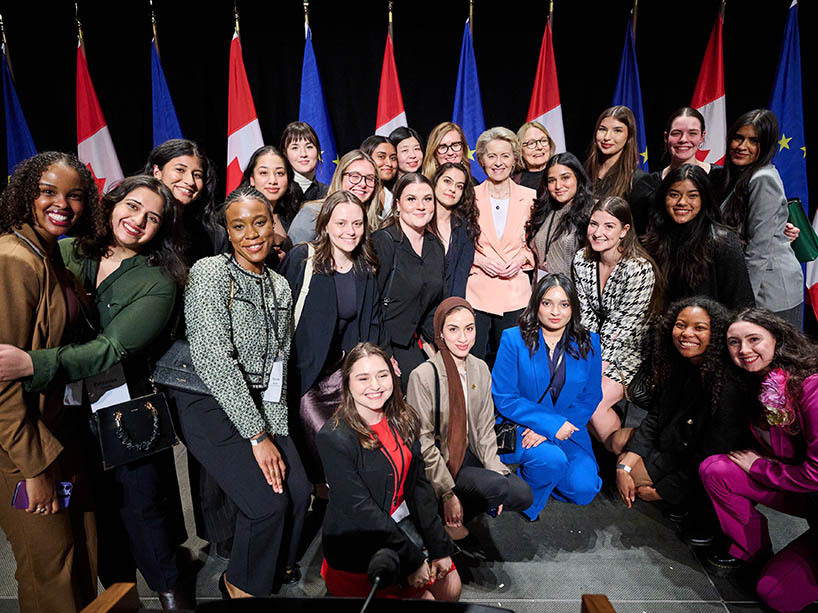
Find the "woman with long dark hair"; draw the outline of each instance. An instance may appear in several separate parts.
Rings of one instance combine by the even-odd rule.
[[[726,163],[721,186],[722,203],[721,208],[723,222],[736,230],[744,245],[744,254],[757,306],[770,309],[797,327],[801,325],[801,307],[803,300],[803,273],[785,232],[788,216],[787,198],[779,173],[770,162],[778,149],[778,122],[774,114],[766,109],[758,109],[742,114],[728,130]]]
[[[290,182],[298,186],[301,192],[300,202],[322,199],[327,193],[329,185],[316,180],[316,170],[319,164],[323,164],[320,142],[317,134],[310,124],[302,121],[297,121],[289,123],[282,133],[279,150],[285,154],[290,165],[295,172]]]
[[[397,154],[395,146],[387,137],[380,135],[371,135],[361,143],[360,150],[371,157],[375,164],[382,188],[377,196],[368,207],[367,218],[370,231],[375,232],[391,212],[393,204],[393,195],[391,190],[394,186],[398,170]]]
[[[333,418],[329,420],[318,434],[317,444],[330,489],[329,503],[322,528],[323,565],[321,573],[332,596],[366,596],[371,587],[366,573],[371,559],[376,552],[384,548],[394,551],[399,559],[399,585],[380,592],[382,597],[459,600],[461,588],[460,578],[450,558],[456,548],[444,531],[438,515],[435,495],[424,474],[424,462],[418,439],[420,424],[416,413],[399,392],[399,381],[386,354],[377,345],[362,343],[353,348],[345,359],[342,371],[342,400]]]
[[[87,414],[62,407],[65,387],[56,382],[42,388],[39,393],[26,390],[19,374],[9,372],[6,355],[20,353],[19,349],[52,351],[70,340],[82,314],[80,303],[82,293],[71,273],[66,269],[58,242],[60,236],[82,229],[82,222],[91,216],[98,200],[96,183],[90,171],[72,154],[45,151],[19,163],[0,197],[0,313],[0,357],[0,476],[0,525],[12,548],[16,564],[15,578],[20,611],[48,611],[73,613],[88,605],[97,595],[97,546],[91,493],[83,461]],[[60,482],[68,482],[74,487],[68,509],[61,508],[57,487]],[[27,506],[11,506],[17,489],[25,489]]]
[[[586,329],[580,320],[581,314],[579,300],[574,285],[566,275],[549,273],[538,282],[517,326],[504,331],[492,373],[492,390],[499,421],[508,420],[516,424],[516,450],[500,457],[507,464],[520,464],[519,475],[532,487],[533,505],[522,513],[529,521],[535,521],[551,496],[563,501],[584,505],[591,502],[601,487],[597,464],[591,446],[587,425],[602,397],[600,336]]]
[[[481,232],[479,224],[478,214],[474,201],[474,190],[468,169],[461,163],[445,162],[439,166],[432,178],[436,205],[433,230],[443,245],[446,253],[446,274],[444,295],[449,296],[465,297],[466,285],[474,259],[475,247]]]
[[[590,428],[595,437],[614,453],[620,453],[625,441],[620,438],[621,420],[612,407],[625,396],[625,390],[639,369],[643,359],[643,339],[650,319],[661,312],[664,279],[655,263],[636,238],[628,204],[623,198],[609,197],[594,204],[588,226],[586,247],[575,255],[573,267],[582,313],[583,325],[601,336],[603,373],[602,382],[603,397],[590,422]]]
[[[395,147],[397,152],[398,172],[398,178],[407,173],[420,173],[422,170],[422,164],[424,156],[424,145],[419,133],[415,130],[409,127],[398,127],[390,133],[389,139]]]
[[[542,173],[545,188],[534,202],[530,219],[525,225],[526,242],[536,257],[538,278],[547,273],[560,273],[570,276],[573,258],[579,248],[584,244],[590,212],[595,202],[588,177],[579,160],[570,152],[555,155],[548,160]]]
[[[709,565],[722,570],[741,569],[758,575],[756,590],[764,604],[777,611],[798,612],[818,599],[818,560],[815,523],[818,517],[818,347],[785,320],[766,309],[745,309],[733,317],[727,331],[727,346],[732,362],[747,379],[749,388],[759,401],[745,404],[745,422],[754,439],[753,448],[708,457],[700,466],[700,476],[716,510],[722,528],[731,543],[726,555],[715,550],[708,558]],[[773,556],[766,518],[759,509],[759,504],[799,517],[806,517],[811,527]]]
[[[639,152],[637,147],[636,122],[632,112],[627,106],[614,106],[603,111],[597,119],[585,164],[586,170],[593,184],[593,191],[596,197],[601,198],[612,196],[629,199],[633,186],[648,174],[639,168]]]
[[[666,304],[690,296],[700,295],[712,298],[730,309],[754,305],[753,293],[739,239],[734,232],[719,223],[720,213],[712,192],[708,175],[699,166],[683,165],[669,171],[656,193],[647,233],[641,242],[656,263],[667,282]]]

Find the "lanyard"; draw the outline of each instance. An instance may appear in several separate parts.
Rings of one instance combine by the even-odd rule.
[[[389,429],[393,434],[398,453],[401,459],[401,467],[400,472],[398,472],[397,465],[386,450],[385,447],[385,441],[381,441],[380,449],[387,459],[395,474],[395,485],[392,502],[393,508],[398,506],[397,502],[399,486],[404,481],[405,461],[404,454],[401,448],[400,440],[397,433],[392,425],[387,422]]]

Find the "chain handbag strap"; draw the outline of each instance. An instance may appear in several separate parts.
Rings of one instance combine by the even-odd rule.
[[[153,423],[152,430],[150,437],[146,440],[138,442],[134,440],[123,424],[123,415],[121,409],[115,412],[114,416],[117,437],[124,447],[131,450],[144,452],[150,450],[155,444],[158,438],[160,430],[159,425],[159,413],[151,402],[147,402],[143,408],[152,413],[152,419]]]

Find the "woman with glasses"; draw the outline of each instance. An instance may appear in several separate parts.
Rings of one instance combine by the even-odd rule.
[[[516,183],[532,189],[539,190],[546,164],[555,152],[555,144],[547,130],[542,124],[536,121],[531,121],[523,124],[516,133],[521,145],[523,162],[525,169],[514,174],[512,178]]]
[[[469,157],[463,153],[469,153],[465,134],[457,124],[450,122],[443,122],[435,127],[430,133],[425,154],[423,159],[422,172],[430,180],[443,163],[459,163],[464,165],[471,176]]]

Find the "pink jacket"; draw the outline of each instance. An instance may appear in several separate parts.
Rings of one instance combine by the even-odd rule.
[[[525,225],[529,218],[536,192],[529,188],[511,182],[508,216],[502,237],[498,237],[494,225],[489,193],[489,182],[485,181],[475,188],[475,203],[478,209],[481,232],[476,249],[475,260],[482,255],[508,262],[524,252],[527,262],[516,276],[510,279],[491,278],[477,265],[472,266],[466,289],[466,298],[474,308],[485,312],[499,315],[526,307],[531,293],[531,286],[528,277],[523,270],[530,270],[534,263],[533,255],[525,244]]]

